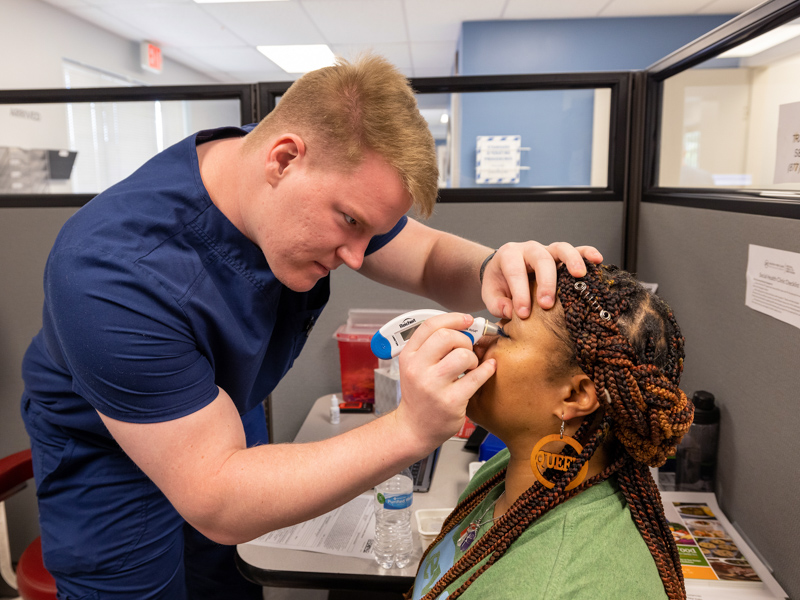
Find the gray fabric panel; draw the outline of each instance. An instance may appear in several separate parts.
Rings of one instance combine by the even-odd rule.
[[[736,523],[775,570],[775,576],[791,597],[800,597],[800,571],[796,568],[800,549],[800,514],[797,508],[800,495],[800,451],[797,441],[800,419],[798,383],[800,376],[800,330],[745,306],[746,272],[749,243],[794,252],[800,252],[800,221],[655,204],[641,205],[638,265],[641,278],[659,283],[659,294],[670,303],[686,338],[686,362],[682,388],[690,395],[700,388],[716,394],[721,410],[717,495],[722,508],[731,521]]]
[[[43,300],[43,288],[42,277],[47,256],[58,232],[65,221],[75,212],[75,208],[2,208],[0,212],[0,279],[3,283],[3,292],[0,296],[0,457],[31,447],[20,413],[20,403],[23,387],[21,376],[22,357],[32,338],[41,328],[41,315]],[[11,499],[8,505],[10,538],[12,545],[12,555],[16,561],[22,551],[38,534],[38,515],[32,484],[23,493]]]

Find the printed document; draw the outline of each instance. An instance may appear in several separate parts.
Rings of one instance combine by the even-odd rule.
[[[373,492],[361,495],[344,505],[314,519],[292,526],[271,532],[249,542],[251,544],[284,549],[309,551],[346,556],[374,559],[373,548],[375,537],[375,524],[373,502]]]

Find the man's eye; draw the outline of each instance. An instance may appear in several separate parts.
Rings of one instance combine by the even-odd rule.
[[[357,225],[358,223],[354,218],[348,215],[343,213],[344,218],[346,223],[349,225]]]

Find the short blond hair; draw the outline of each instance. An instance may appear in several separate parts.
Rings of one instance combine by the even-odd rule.
[[[361,164],[367,152],[374,151],[397,171],[418,215],[427,217],[432,214],[438,191],[438,173],[434,138],[418,108],[414,94],[407,79],[388,60],[373,54],[366,54],[351,63],[339,57],[335,65],[310,72],[295,81],[282,97],[274,110],[261,121],[245,139],[246,147],[252,149],[260,147],[273,136],[283,132],[295,133],[303,138],[310,157],[321,165],[351,171]]]

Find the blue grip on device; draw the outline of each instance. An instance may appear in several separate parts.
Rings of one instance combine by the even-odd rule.
[[[389,340],[378,332],[376,332],[373,336],[370,343],[371,349],[374,355],[381,359],[388,360],[392,358],[391,354],[392,350]]]

